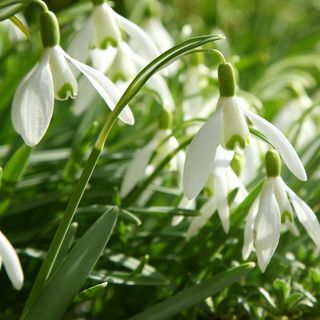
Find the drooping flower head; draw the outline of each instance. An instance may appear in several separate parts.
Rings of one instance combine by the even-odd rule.
[[[12,117],[14,128],[22,137],[28,146],[34,146],[42,139],[50,123],[52,117],[54,104],[54,99],[61,100],[72,99],[76,98],[78,91],[78,87],[76,79],[69,66],[67,61],[71,62],[89,81],[106,103],[111,110],[114,108],[120,96],[114,84],[105,76],[94,69],[74,59],[63,50],[60,45],[60,34],[58,22],[53,12],[47,11],[41,14],[40,25],[41,38],[43,46],[42,55],[40,61],[21,82],[17,89],[13,100],[12,111]],[[124,122],[130,124],[134,123],[133,116],[128,106],[122,112],[119,117]]]
[[[266,170],[267,176],[265,180],[260,194],[252,205],[249,211],[245,226],[244,239],[244,243],[242,251],[243,259],[247,259],[254,248],[257,256],[259,268],[264,272],[272,257],[278,245],[280,237],[280,230],[281,224],[285,224],[288,228],[296,233],[297,229],[294,222],[294,217],[296,216],[320,251],[320,225],[316,216],[308,205],[289,188],[280,176],[281,170],[281,161],[277,150],[271,150],[266,153]]]
[[[234,72],[231,64],[227,63],[219,64],[218,75],[220,95],[215,113],[211,116],[203,127],[198,132],[192,141],[187,152],[184,170],[183,183],[185,195],[190,199],[197,196],[207,181],[210,174],[210,170],[214,161],[217,148],[219,145],[228,150],[234,150],[238,147],[243,148],[250,143],[251,138],[246,118],[248,118],[254,125],[279,152],[289,169],[301,180],[306,180],[306,174],[303,166],[296,152],[290,143],[279,130],[266,120],[250,111],[244,100],[235,96],[236,86]]]

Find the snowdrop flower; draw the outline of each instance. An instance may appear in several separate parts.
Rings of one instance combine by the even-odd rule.
[[[272,257],[277,247],[280,236],[280,229],[281,223],[285,223],[288,227],[294,231],[296,227],[294,223],[294,214],[304,227],[311,238],[315,243],[320,251],[320,225],[315,214],[310,207],[287,186],[280,176],[281,162],[279,155],[276,150],[271,150],[266,153],[266,165],[267,177],[264,182],[262,190],[260,194],[251,207],[245,224],[244,243],[242,251],[243,259],[247,259],[254,248],[257,256],[259,268],[264,272]]]
[[[145,61],[139,56],[123,41],[121,41],[118,46],[117,52],[112,64],[106,73],[116,86],[121,95],[125,91],[130,83],[137,74],[142,70],[145,65]],[[168,87],[163,77],[158,74],[154,74],[148,81],[146,85],[151,90],[158,94],[162,102],[163,108],[173,112],[175,107],[175,103]],[[74,105],[73,111],[76,115],[82,113],[91,103],[96,98],[96,93],[92,87],[87,86],[86,78],[79,81],[79,86],[82,90],[79,92],[79,96]]]
[[[112,64],[120,43],[123,41],[121,32],[123,31],[131,37],[137,44],[139,51],[139,55],[143,57],[147,62],[152,60],[157,57],[159,53],[155,45],[149,36],[138,26],[129,20],[116,13],[105,0],[92,0],[94,7],[93,11],[87,21],[73,39],[69,47],[68,52],[80,61],[86,62],[90,56],[92,61],[93,67],[104,73]]]
[[[12,113],[12,117],[14,128],[23,138],[26,144],[30,146],[36,145],[43,137],[49,125],[53,113],[54,99],[63,100],[76,97],[78,90],[76,79],[69,66],[67,61],[71,62],[91,83],[112,111],[120,96],[117,89],[109,79],[94,69],[76,60],[66,53],[59,45],[59,24],[53,12],[45,12],[41,14],[40,27],[43,46],[42,56],[40,61],[22,81],[18,87],[13,100]],[[128,105],[118,117],[127,124],[134,124],[134,119]]]
[[[136,185],[146,177],[152,174],[156,168],[164,159],[168,155],[179,146],[179,144],[175,137],[172,136],[171,123],[171,113],[163,110],[159,117],[159,129],[155,136],[146,146],[139,150],[137,150],[132,161],[129,165],[124,175],[124,176],[120,191],[120,195],[124,197],[130,193]],[[179,152],[176,156],[171,159],[170,166],[171,170],[178,170],[181,175],[184,157],[184,152]]]
[[[1,268],[2,262],[4,266],[8,276],[12,283],[15,289],[20,290],[22,287],[24,279],[23,272],[20,263],[19,259],[14,249],[8,240],[0,230],[0,270]]]
[[[198,132],[192,141],[187,152],[184,169],[183,184],[185,195],[190,199],[196,197],[200,192],[206,183],[210,174],[210,170],[215,157],[216,151],[219,145],[228,150],[233,150],[237,147],[244,148],[250,141],[250,134],[246,120],[246,116],[254,125],[268,140],[279,152],[289,169],[301,180],[306,180],[306,175],[305,170],[296,152],[290,143],[280,131],[270,123],[261,117],[250,111],[242,99],[235,96],[235,79],[232,66],[228,63],[222,63],[218,69],[218,74],[220,95],[215,113],[211,116],[203,127]]]
[[[198,217],[193,218],[186,234],[186,239],[188,240],[198,232],[207,222],[213,214],[217,211],[224,230],[227,234],[229,232],[230,224],[229,220],[230,214],[230,210],[228,202],[228,193],[237,188],[239,189],[232,205],[235,207],[242,202],[248,193],[246,189],[238,177],[240,165],[238,155],[233,157],[233,152],[224,150],[220,145],[217,150],[217,154],[214,163],[209,179],[206,185],[206,188],[211,194],[209,198],[200,209],[200,213]],[[233,163],[233,168],[236,167],[236,170],[230,167],[231,159]],[[234,170],[238,171],[236,175]]]

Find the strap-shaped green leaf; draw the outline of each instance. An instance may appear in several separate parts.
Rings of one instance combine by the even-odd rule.
[[[234,268],[232,268],[212,278],[194,286],[186,289],[146,310],[130,319],[131,320],[155,320],[168,319],[172,316],[194,305],[219,292],[238,280],[249,272],[256,264],[249,262]]]
[[[116,208],[111,208],[103,216],[98,219],[95,223],[82,237],[75,245],[62,263],[56,269],[45,285],[37,300],[23,316],[23,319],[37,319],[56,320],[61,318],[74,297],[79,291],[82,285],[83,285],[105,247],[111,235],[116,222],[118,213]]]
[[[31,1],[1,1],[0,8],[0,21],[2,21],[7,19],[13,16],[19,12],[23,10],[29,5]]]

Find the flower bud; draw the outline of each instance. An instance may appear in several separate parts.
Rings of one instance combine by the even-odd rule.
[[[168,111],[163,109],[160,114],[158,119],[159,129],[170,129],[172,126],[172,113]]]
[[[278,152],[274,149],[271,150],[267,151],[265,159],[266,170],[268,178],[269,177],[276,177],[280,176],[281,172],[281,160]]]
[[[58,21],[54,13],[50,11],[46,11],[41,14],[40,19],[40,30],[42,43],[44,48],[50,47],[54,47],[54,46],[59,44],[60,42],[60,31]]]
[[[222,97],[233,97],[235,94],[236,84],[234,72],[232,65],[229,63],[224,63],[219,65],[218,70],[219,89],[221,98]]]

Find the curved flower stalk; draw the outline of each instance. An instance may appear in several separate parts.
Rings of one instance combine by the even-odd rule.
[[[76,60],[66,53],[59,45],[59,25],[53,12],[43,12],[41,18],[41,33],[43,45],[43,51],[40,61],[21,82],[17,89],[13,100],[12,113],[13,124],[15,129],[29,146],[33,146],[39,143],[46,131],[52,118],[54,103],[54,99],[63,100],[76,98],[78,91],[77,81],[69,66],[68,61],[81,72],[89,81],[106,103],[112,111],[121,95],[114,85],[108,78],[92,68]],[[129,124],[134,124],[134,119],[130,109],[127,105],[118,118]]]
[[[207,181],[210,174],[210,170],[215,158],[216,150],[219,145],[228,150],[233,150],[238,147],[243,148],[250,143],[250,135],[246,118],[248,118],[254,125],[268,140],[279,152],[287,167],[301,180],[306,180],[306,172],[296,152],[290,143],[280,131],[270,123],[261,117],[250,111],[243,98],[238,98],[235,94],[235,81],[233,69],[229,63],[224,63],[219,66],[218,73],[220,95],[215,113],[211,116],[203,127],[198,132],[192,141],[187,152],[184,169],[183,182],[184,192],[189,199],[196,197],[200,192]]]
[[[159,118],[159,130],[151,141],[144,147],[136,151],[136,152],[132,161],[129,165],[125,173],[121,187],[120,192],[121,197],[124,197],[130,193],[136,185],[146,177],[152,174],[161,161],[180,145],[179,144],[175,137],[172,136],[171,123],[171,115],[168,111],[163,110]],[[171,159],[170,164],[170,170],[178,171],[181,176],[184,157],[184,153],[180,151],[176,156]],[[147,201],[151,194],[147,190],[145,195],[142,194],[140,203]],[[155,183],[162,183],[159,180]]]
[[[235,189],[238,189],[237,194],[231,206],[235,207],[244,200],[248,193],[246,189],[234,171],[230,166],[231,161],[234,162],[234,160],[238,161],[237,156],[233,156],[233,152],[224,150],[221,146],[217,148],[217,153],[211,173],[208,181],[206,187],[210,194],[209,198],[200,209],[200,215],[192,219],[186,234],[186,239],[188,240],[196,234],[207,222],[216,211],[217,211],[224,230],[227,234],[229,232],[230,224],[229,218],[230,216],[230,208],[228,202],[228,193]],[[239,167],[238,162],[236,167]]]
[[[316,217],[311,208],[288,187],[282,179],[280,175],[281,160],[276,150],[271,150],[266,153],[266,165],[267,177],[264,182],[262,190],[260,194],[251,207],[245,224],[244,243],[242,251],[243,259],[247,259],[254,248],[257,256],[259,268],[264,272],[272,257],[278,245],[280,234],[280,229],[281,223],[287,224],[285,225],[296,234],[298,233],[297,229],[294,223],[294,215],[296,216],[320,251],[320,225]]]
[[[138,26],[129,20],[116,13],[105,0],[92,0],[94,7],[90,16],[84,25],[74,37],[69,47],[68,52],[78,60],[84,62],[91,58],[93,67],[102,72],[106,72],[115,58],[119,45],[123,40],[122,31],[129,35],[137,44],[140,56],[146,60],[145,66],[150,61],[157,57],[159,53],[155,45],[149,36]]]
[[[119,92],[122,93],[126,90],[128,86],[135,76],[142,70],[145,65],[145,61],[139,56],[123,41],[118,44],[118,48],[112,64],[106,73],[116,86]],[[175,105],[174,100],[164,79],[161,75],[155,74],[146,84],[148,88],[158,94],[162,102],[163,108],[170,111],[174,111]],[[79,87],[82,89],[79,94],[79,98],[75,102],[73,110],[75,114],[81,114],[95,98],[96,94],[92,87],[87,86],[87,79],[82,78],[79,83]]]
[[[8,240],[0,230],[0,270],[1,268],[2,262],[6,270],[8,276],[11,281],[11,282],[15,289],[19,290],[21,289],[23,285],[24,277],[20,262],[18,257],[14,249]]]

